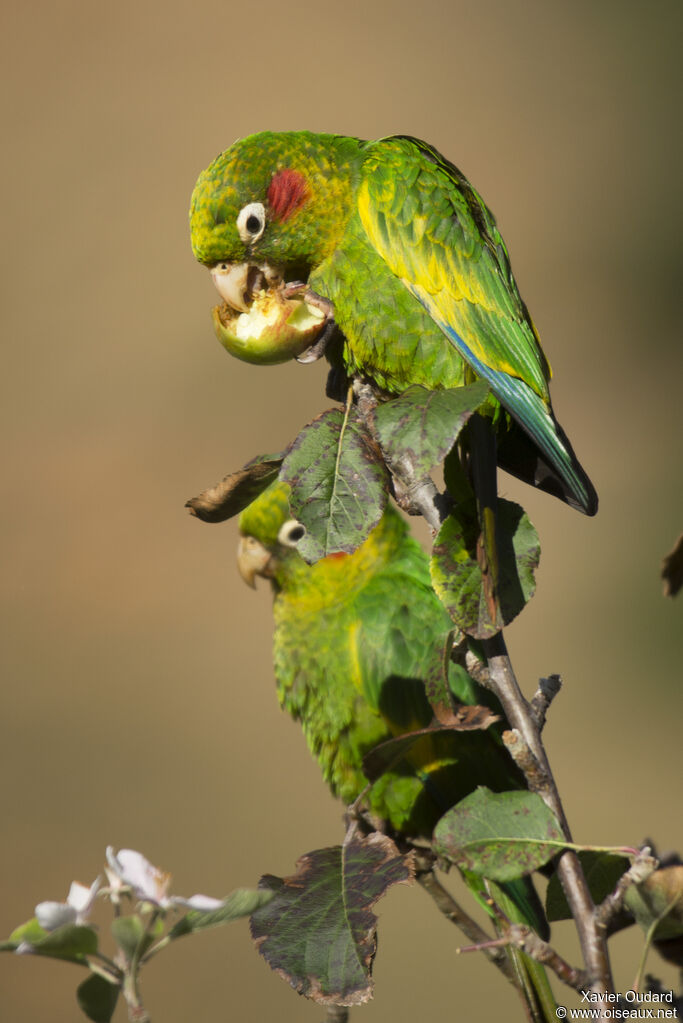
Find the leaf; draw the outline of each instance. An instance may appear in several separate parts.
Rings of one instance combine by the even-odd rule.
[[[224,899],[224,905],[218,909],[206,912],[191,910],[177,922],[167,935],[171,940],[194,932],[221,925],[244,916],[250,915],[273,898],[273,892],[261,890],[237,889]]]
[[[292,513],[306,528],[306,535],[297,543],[297,550],[310,564],[332,553],[353,551],[363,542],[380,519],[387,500],[388,474],[379,452],[355,409],[351,408],[346,416],[344,410],[332,409],[324,412],[305,427],[289,448],[280,471],[280,478],[291,485],[290,506]]]
[[[7,951],[15,951],[23,943],[30,947],[30,953],[82,964],[86,964],[86,956],[97,954],[98,942],[96,931],[91,927],[72,924],[66,924],[49,932],[42,928],[37,920],[33,918],[13,931],[7,942],[2,943],[0,950]]]
[[[205,522],[215,523],[224,521],[238,514],[258,497],[277,476],[284,457],[284,453],[257,456],[236,472],[229,474],[219,483],[186,502],[191,514]]]
[[[409,388],[398,397],[378,406],[374,414],[375,427],[387,462],[400,468],[402,461],[407,461],[416,476],[425,475],[436,465],[442,462],[453,446],[460,432],[472,413],[484,403],[490,390],[485,380],[461,388],[430,391],[418,385]]]
[[[498,559],[498,583],[495,622],[491,616],[483,587],[482,573],[477,554],[480,533],[475,504],[471,501],[456,507],[444,522],[436,538],[430,565],[433,586],[456,625],[469,635],[479,639],[489,638],[513,620],[533,595],[535,588],[534,574],[540,558],[540,545],[537,533],[523,509],[515,503],[500,498],[497,503],[496,524],[496,547]]]
[[[432,660],[427,669],[425,676],[425,691],[431,707],[437,720],[445,724],[452,714],[453,706],[452,693],[448,679],[452,647],[456,630],[450,630],[445,636],[441,644],[434,642]]]
[[[630,861],[627,857],[601,852],[584,850],[578,853],[581,864],[593,901],[597,905],[614,890],[619,879],[629,867]],[[557,874],[555,873],[550,879],[546,894],[546,913],[549,922],[570,919],[572,914]]]
[[[460,732],[484,730],[500,719],[500,715],[494,713],[489,707],[474,705],[461,705],[449,712],[450,718],[445,718],[444,722],[413,731],[388,740],[375,747],[363,757],[362,767],[367,778],[373,783],[383,774],[392,769],[417,741],[426,735],[435,735],[455,731]]]
[[[683,585],[683,532],[678,538],[672,549],[664,558],[662,562],[661,575],[663,582],[663,591],[665,596],[672,597],[676,596]]]
[[[371,969],[376,949],[376,918],[371,908],[391,885],[412,880],[413,875],[412,856],[400,856],[394,844],[387,836],[375,833],[364,838],[354,837],[343,845],[314,851],[298,860],[296,875],[283,879],[269,875],[261,879],[260,887],[273,893],[273,900],[251,916],[251,931],[257,947],[272,968],[300,993],[321,1004],[355,1005],[367,1001],[372,995]]]
[[[137,915],[115,917],[111,924],[111,931],[114,939],[130,961],[136,953],[141,957],[150,947],[163,931],[163,921],[159,919],[155,920],[154,924],[150,927]]]
[[[627,890],[624,901],[628,909],[632,912],[641,928],[647,932],[655,923],[654,940],[659,941],[677,938],[683,935],[683,865],[677,864],[658,869],[640,884],[630,886]]]
[[[555,817],[537,794],[526,791],[495,793],[481,786],[445,814],[438,823],[434,832],[434,848],[437,853],[459,866],[495,881],[509,881],[531,872],[548,862],[565,844],[564,836]]]
[[[116,1006],[119,992],[119,986],[110,983],[100,975],[94,974],[83,982],[77,987],[76,995],[79,1006],[87,1018],[97,1023],[110,1023]]]

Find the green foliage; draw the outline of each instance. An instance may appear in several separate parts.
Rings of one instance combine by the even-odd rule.
[[[111,932],[116,942],[129,960],[142,957],[148,950],[156,939],[160,937],[163,932],[163,923],[162,919],[156,919],[149,926],[137,913],[132,915],[116,917],[111,923]]]
[[[107,1023],[111,1020],[117,1004],[119,993],[119,985],[112,984],[99,974],[93,974],[80,984],[77,990],[76,995],[79,1006],[87,1018],[96,1023]]]
[[[581,850],[578,855],[593,901],[597,905],[612,892],[623,873],[628,869],[630,862],[626,857],[602,851]],[[546,912],[549,922],[570,919],[572,915],[558,876],[554,873],[549,882],[546,894]]]
[[[430,565],[434,588],[458,627],[476,639],[489,638],[511,622],[520,612],[535,592],[535,573],[540,557],[540,545],[537,533],[523,509],[514,502],[498,499],[495,536],[497,556],[494,616],[484,588],[480,537],[481,533],[475,502],[471,500],[456,506],[444,522],[436,538]]]
[[[31,954],[45,956],[85,965],[87,956],[96,954],[98,950],[98,941],[96,932],[92,927],[70,924],[66,924],[49,932],[43,929],[35,918],[13,930],[8,940],[0,946],[1,951],[15,951],[22,945],[28,946]]]
[[[400,465],[405,459],[409,460],[413,474],[423,476],[446,457],[472,413],[483,404],[489,392],[487,383],[480,381],[474,384],[459,388],[431,391],[417,385],[409,388],[397,398],[379,405],[374,414],[374,420],[381,447],[389,463]]]
[[[283,879],[268,875],[259,882],[274,898],[251,916],[251,930],[258,949],[272,968],[278,971],[300,993],[322,1004],[354,1005],[367,1001],[372,991],[371,970],[376,948],[376,918],[371,908],[390,886],[412,878],[410,858],[399,855],[392,841],[386,836],[376,833],[364,838],[353,837],[342,845],[312,852],[299,859],[295,876]]]
[[[225,924],[241,917],[250,915],[270,901],[273,896],[269,891],[245,889],[237,889],[225,898],[223,906],[219,909],[206,912],[191,910],[172,927],[168,934],[169,939],[175,939],[185,935]]]
[[[380,518],[386,504],[388,483],[387,472],[373,441],[356,410],[351,408],[346,415],[341,409],[331,409],[321,414],[304,428],[289,448],[280,472],[280,478],[291,485],[290,506],[293,514],[307,529],[306,535],[298,545],[299,552],[310,564],[334,552],[355,550],[367,537]]]
[[[445,814],[436,826],[434,833],[434,848],[439,855],[464,869],[499,882],[511,881],[535,870],[547,863],[566,844],[560,827],[555,817],[538,795],[527,791],[494,793],[483,787],[479,787]]]

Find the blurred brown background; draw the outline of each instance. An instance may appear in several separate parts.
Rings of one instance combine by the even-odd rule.
[[[269,593],[247,591],[235,573],[236,525],[207,526],[189,518],[183,502],[258,452],[276,450],[325,405],[323,366],[262,369],[232,361],[213,337],[209,310],[215,299],[208,275],[191,259],[186,210],[198,171],[237,137],[260,129],[306,128],[375,137],[402,131],[427,138],[462,168],[494,209],[553,367],[555,408],[600,493],[601,511],[594,521],[506,479],[502,487],[528,508],[544,543],[537,597],[509,633],[511,652],[527,693],[542,673],[562,672],[565,685],[545,736],[577,840],[633,844],[651,834],[663,848],[681,847],[681,635],[683,604],[661,597],[659,562],[683,527],[681,397],[680,4],[673,0],[510,4],[503,0],[295,5],[125,1],[107,5],[5,1],[2,33],[3,385],[3,521],[0,934],[28,918],[38,900],[63,898],[73,877],[89,883],[101,869],[105,844],[137,848],[174,874],[176,892],[223,894],[268,872],[289,873],[300,853],[340,840],[340,809],[326,792],[297,728],[278,711],[271,678]],[[402,888],[382,903],[375,1001],[352,1015],[368,1023],[417,1018],[486,1021],[505,1011],[506,985],[478,958],[456,959],[459,934],[439,918],[421,891]],[[292,992],[253,952],[244,922],[175,945],[147,968],[142,987],[155,1021],[319,1021],[324,1013]],[[9,956],[0,959],[0,1019],[63,1023],[81,1018],[72,994],[82,975],[75,967]],[[616,974],[622,991],[635,977],[640,939],[633,933],[616,941]],[[654,954],[649,968],[673,981]]]

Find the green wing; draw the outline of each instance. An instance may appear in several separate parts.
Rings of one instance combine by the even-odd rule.
[[[548,387],[551,372],[532,322],[512,275],[508,254],[489,209],[460,172],[429,146],[415,139],[399,136],[369,144],[357,199],[360,219],[369,241],[395,275],[422,306],[478,376],[486,379],[501,403],[528,434],[558,478],[560,495],[575,507],[591,515],[598,508],[595,492],[552,412]],[[533,475],[543,477],[541,469]]]

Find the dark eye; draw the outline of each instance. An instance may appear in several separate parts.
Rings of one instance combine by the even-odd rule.
[[[306,530],[304,526],[296,520],[292,519],[285,522],[280,529],[278,535],[278,542],[283,545],[289,547],[295,547],[298,542],[305,536]]]
[[[263,204],[258,202],[246,204],[240,212],[236,220],[236,224],[241,240],[246,243],[253,243],[261,237],[265,228],[266,221],[265,208]]]

